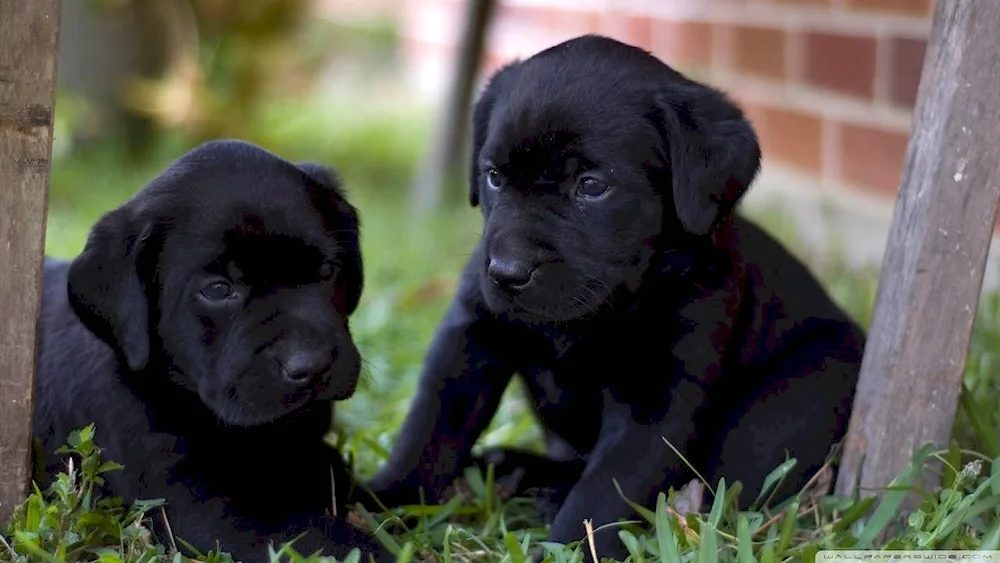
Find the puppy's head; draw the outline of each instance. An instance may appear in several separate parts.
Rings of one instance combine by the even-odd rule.
[[[182,156],[127,203],[103,216],[93,227],[83,251],[71,265],[68,288],[71,305],[82,322],[115,350],[123,364],[138,377],[166,377],[196,393],[217,416],[229,424],[249,426],[275,420],[313,401],[348,398],[354,391],[360,372],[360,356],[349,332],[348,317],[358,304],[363,284],[357,213],[345,198],[332,171],[311,163],[295,165],[246,142],[213,140]]]
[[[634,291],[655,255],[706,238],[717,223],[735,207],[759,171],[760,151],[756,135],[740,110],[719,91],[687,79],[643,50],[607,38],[589,35],[570,40],[503,68],[493,75],[474,107],[470,204],[481,205],[484,215],[482,289],[489,308],[551,321],[566,321],[601,309],[619,289]]]

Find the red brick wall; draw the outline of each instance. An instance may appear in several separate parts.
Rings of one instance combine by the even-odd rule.
[[[595,31],[646,48],[670,65],[729,92],[744,107],[761,137],[766,167],[779,167],[809,178],[812,189],[833,187],[857,190],[892,198],[899,180],[930,23],[933,0],[502,0],[490,34],[482,72],[486,73],[514,57],[522,57],[576,35]],[[461,0],[401,0],[402,57],[418,83],[433,92],[440,92],[448,75],[463,16]]]

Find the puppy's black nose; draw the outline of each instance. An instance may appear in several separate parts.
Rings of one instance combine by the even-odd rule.
[[[281,364],[284,378],[289,382],[296,385],[305,385],[327,373],[332,367],[332,358],[329,352],[321,348],[313,350],[302,350],[296,351],[287,356]]]
[[[506,290],[510,290],[517,291],[522,290],[530,284],[536,267],[534,265],[524,261],[514,259],[492,258],[489,263],[488,268],[488,274],[495,284]]]

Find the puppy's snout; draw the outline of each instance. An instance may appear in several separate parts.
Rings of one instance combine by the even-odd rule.
[[[494,283],[503,289],[509,291],[521,291],[530,285],[538,265],[522,260],[507,258],[494,258],[490,259],[487,270],[488,274]]]
[[[333,363],[333,358],[326,349],[318,348],[307,350],[296,350],[287,355],[281,363],[284,380],[292,384],[298,386],[306,385],[319,379],[331,371]]]

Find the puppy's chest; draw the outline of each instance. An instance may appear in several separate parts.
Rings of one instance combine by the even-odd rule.
[[[598,395],[610,382],[608,369],[613,363],[614,350],[608,349],[600,337],[583,337],[558,333],[545,333],[530,346],[523,347],[518,370],[531,393],[539,404],[558,404],[570,397],[586,394]]]
[[[545,334],[544,343],[523,348],[519,372],[537,406],[556,405],[563,406],[569,401],[585,402],[594,407],[600,402],[602,393],[607,390],[642,394],[646,393],[665,394],[680,366],[669,341],[658,343],[647,335],[635,335],[623,330],[608,330],[582,336],[554,333]]]

